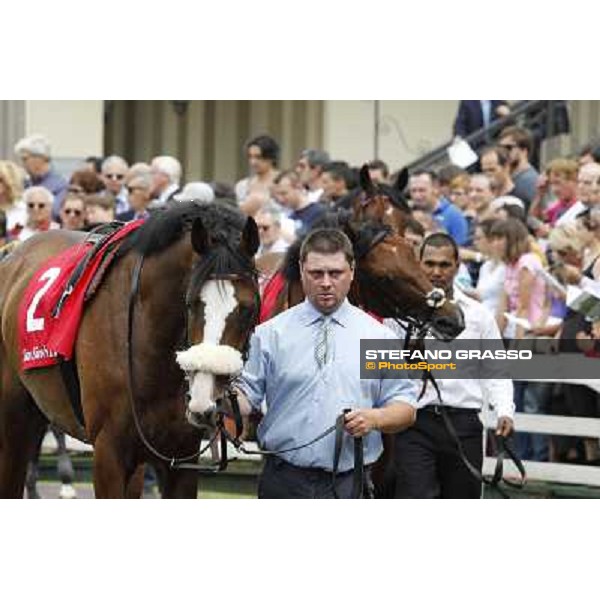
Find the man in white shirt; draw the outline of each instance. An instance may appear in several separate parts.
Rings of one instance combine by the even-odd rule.
[[[483,459],[483,427],[479,414],[486,401],[494,407],[498,416],[496,434],[507,437],[512,433],[514,416],[513,385],[509,379],[437,379],[443,406],[440,406],[437,394],[432,384],[428,383],[425,394],[419,403],[416,423],[413,427],[397,435],[395,440],[396,496],[403,498],[481,498],[481,483],[469,470],[460,457],[456,441],[446,427],[441,411],[445,410],[457,434],[467,459],[481,473]],[[445,233],[434,233],[425,239],[421,248],[421,265],[434,286],[443,288],[448,296],[459,304],[464,313],[466,328],[456,339],[481,340],[500,340],[501,336],[493,315],[479,303],[453,287],[453,281],[459,267],[458,249],[453,239]]]

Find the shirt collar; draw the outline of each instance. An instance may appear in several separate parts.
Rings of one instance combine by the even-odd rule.
[[[308,299],[305,299],[301,306],[301,320],[305,326],[309,326],[322,319],[325,315],[316,309]],[[350,304],[346,298],[334,313],[330,314],[331,320],[344,327],[348,326],[350,318]]]

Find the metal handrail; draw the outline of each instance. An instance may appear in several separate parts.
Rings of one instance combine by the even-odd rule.
[[[514,124],[516,119],[530,111],[536,110],[540,108],[544,108],[533,120],[528,123],[530,126],[549,115],[548,122],[548,138],[552,133],[553,122],[551,118],[552,112],[552,101],[544,100],[534,100],[532,101],[521,101],[514,104],[511,108],[510,114],[492,122],[487,127],[483,127],[463,138],[470,145],[477,144],[484,139],[492,136],[506,127]],[[452,140],[435,148],[426,154],[414,160],[405,167],[410,171],[420,169],[426,169],[437,163],[447,159],[447,151],[453,142]]]

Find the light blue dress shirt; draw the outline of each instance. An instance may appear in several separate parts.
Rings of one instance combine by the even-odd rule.
[[[360,379],[360,339],[397,339],[389,329],[346,300],[332,315],[331,334],[329,338],[327,363],[320,370],[317,364],[314,350],[323,315],[306,300],[256,328],[251,341],[249,357],[238,383],[252,405],[258,410],[265,400],[267,411],[258,428],[259,445],[267,450],[281,450],[308,442],[332,425],[344,408],[378,408],[394,401],[404,401],[416,407],[417,384],[409,379]],[[285,460],[299,467],[315,467],[332,471],[335,437],[333,433],[318,442],[304,449],[280,455]],[[366,464],[373,463],[382,452],[381,433],[374,431],[364,437],[364,455]],[[340,472],[351,470],[354,465],[352,436],[345,434],[339,468]]]

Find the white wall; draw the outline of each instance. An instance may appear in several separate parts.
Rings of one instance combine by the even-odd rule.
[[[379,157],[388,163],[393,171],[424,154],[438,145],[450,140],[452,133],[452,126],[458,105],[457,100],[419,101],[406,101],[386,100],[380,102]],[[373,101],[347,101],[325,101],[324,120],[324,146],[334,159],[344,159],[354,165],[358,165],[374,157],[374,143],[375,113]]]
[[[37,133],[47,136],[51,144],[53,156],[57,158],[84,158],[90,155],[103,155],[103,101],[89,100],[70,101],[72,100],[48,101],[34,100],[36,101],[26,101],[25,126],[26,135]]]

